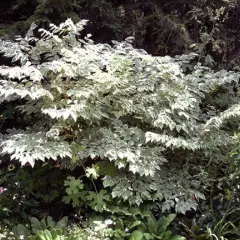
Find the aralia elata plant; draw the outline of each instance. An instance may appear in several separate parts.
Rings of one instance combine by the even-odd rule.
[[[203,168],[206,161],[201,161],[192,169],[192,164],[200,152],[206,160],[212,159],[215,153],[219,153],[222,146],[231,144],[231,134],[221,128],[226,120],[239,115],[240,104],[236,103],[220,113],[216,111],[212,117],[208,117],[201,105],[207,95],[220,86],[238,81],[239,73],[223,71],[215,72],[198,64],[188,73],[183,70],[195,58],[194,54],[171,57],[155,57],[148,54],[143,50],[133,48],[131,44],[132,38],[128,38],[122,42],[113,41],[112,45],[104,44],[94,44],[89,35],[85,37],[81,36],[86,20],[75,24],[69,19],[58,26],[51,24],[50,30],[40,29],[41,37],[35,37],[34,32],[36,27],[33,23],[25,38],[18,38],[15,42],[0,40],[0,48],[2,53],[16,63],[12,66],[0,66],[0,100],[2,104],[12,103],[20,121],[25,122],[24,127],[13,126],[1,135],[1,153],[19,161],[22,165],[29,164],[33,166],[38,161],[57,160],[64,167],[88,166],[92,163],[102,182],[105,189],[111,192],[112,198],[134,205],[141,205],[145,200],[159,203],[163,211],[175,208],[176,212],[184,213],[188,210],[197,208],[198,201],[205,198],[201,192]]]

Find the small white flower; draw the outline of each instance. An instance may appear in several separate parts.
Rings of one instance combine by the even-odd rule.
[[[113,221],[111,219],[107,219],[107,221],[106,219],[104,223],[107,225],[109,225],[113,224]]]

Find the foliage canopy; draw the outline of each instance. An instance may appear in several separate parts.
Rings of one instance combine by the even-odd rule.
[[[131,205],[139,205],[146,201],[153,201],[161,206],[163,212],[174,207],[176,212],[184,213],[191,209],[196,209],[198,201],[206,197],[199,191],[204,183],[204,169],[206,162],[221,160],[223,149],[230,145],[232,133],[224,128],[228,120],[239,116],[239,103],[230,103],[226,109],[216,109],[209,119],[210,106],[206,106],[204,101],[219,88],[233,83],[238,84],[239,73],[224,71],[216,72],[195,62],[197,55],[193,54],[173,57],[155,57],[140,49],[133,48],[131,44],[132,38],[128,38],[123,42],[114,41],[110,44],[95,44],[89,36],[82,38],[81,33],[86,21],[75,24],[69,19],[58,26],[51,24],[50,30],[40,29],[41,37],[36,37],[33,33],[37,25],[32,25],[27,35],[16,42],[0,40],[0,48],[6,58],[12,58],[13,66],[0,66],[0,99],[2,104],[13,104],[14,114],[18,115],[18,122],[25,122],[24,126],[16,124],[1,135],[1,152],[25,165],[29,164],[33,166],[37,160],[45,161],[50,160],[60,161],[63,167],[72,169],[78,166],[88,166],[94,163],[97,168],[91,172],[102,179],[104,187],[110,191],[112,196],[120,201],[126,201]],[[196,165],[199,154],[203,156],[203,160]],[[80,191],[81,185],[77,186]]]

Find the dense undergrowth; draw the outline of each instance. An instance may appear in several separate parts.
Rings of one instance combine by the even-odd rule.
[[[89,35],[84,33],[85,20],[75,24],[69,19],[58,26],[51,24],[49,30],[40,29],[41,37],[37,33],[37,27],[34,23],[24,38],[19,37],[16,41],[0,40],[0,50],[6,59],[6,63],[0,67],[1,137],[0,208],[2,238],[9,239],[63,240],[88,239],[119,239],[142,240],[155,239],[170,240],[199,239],[225,239],[234,240],[240,238],[239,203],[239,72],[212,69],[195,54],[181,55],[173,57],[156,57],[132,46],[132,37],[122,42],[114,41],[110,44],[95,44]]]

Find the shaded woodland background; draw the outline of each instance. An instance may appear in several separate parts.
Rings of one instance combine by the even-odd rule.
[[[140,48],[144,48],[149,53],[155,55],[169,55],[173,56],[194,51],[198,52],[205,62],[209,65],[231,69],[239,65],[240,51],[240,0],[175,0],[173,1],[165,0],[70,0],[1,0],[0,5],[0,35],[6,38],[11,38],[17,34],[23,34],[28,28],[33,21],[42,27],[47,27],[50,21],[57,24],[69,18],[76,22],[81,19],[85,19],[89,20],[88,26],[85,33],[91,32],[96,42],[109,42],[112,40],[123,40],[130,35],[135,37],[134,46]]]

